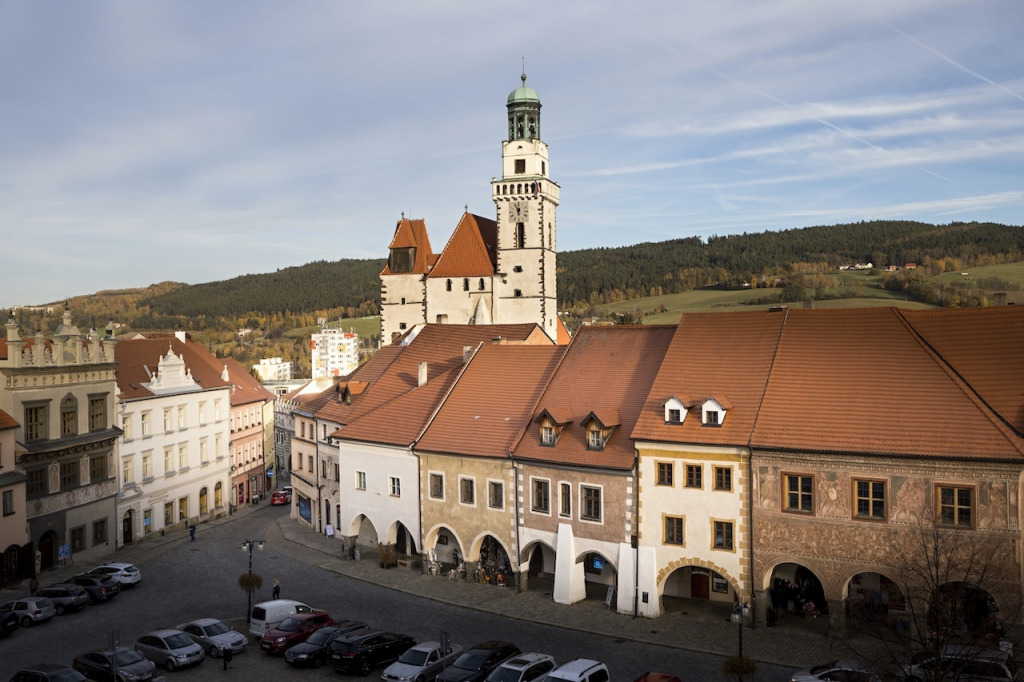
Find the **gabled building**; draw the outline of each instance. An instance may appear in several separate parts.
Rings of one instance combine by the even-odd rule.
[[[467,579],[494,584],[515,584],[521,572],[517,524],[522,500],[511,450],[529,421],[536,402],[566,350],[566,346],[518,346],[481,344],[469,359],[414,446],[419,465],[420,513],[425,554],[437,564],[450,564],[456,571],[461,563]]]
[[[15,433],[20,424],[4,411],[0,410],[0,499],[2,503],[2,515],[0,519],[0,568],[0,587],[19,579],[31,577],[34,566],[33,549],[30,541],[26,499],[26,475],[16,468],[16,446]]]
[[[502,176],[491,180],[492,199],[496,209],[496,221],[465,212],[441,254],[433,254],[424,221],[404,218],[398,222],[389,249],[388,263],[381,273],[381,343],[387,345],[418,324],[490,324],[535,323],[553,340],[564,344],[569,336],[557,315],[557,289],[556,276],[558,184],[549,178],[548,147],[540,138],[540,100],[535,90],[526,86],[526,77],[523,73],[521,86],[512,91],[507,99],[508,139],[502,142]]]
[[[117,498],[118,546],[130,544],[153,533],[182,532],[187,526],[227,514],[233,501],[231,486],[231,382],[208,351],[182,332],[172,335],[137,336],[119,341],[119,361],[117,370],[118,414],[123,434],[120,444],[118,494]]]
[[[336,511],[338,537],[365,550],[380,543],[404,546],[405,553],[413,554],[421,544],[419,497],[420,466],[411,448],[448,387],[477,345],[551,345],[551,339],[535,324],[499,325],[446,325],[428,324],[415,328],[398,343],[385,347],[335,388],[331,399],[316,410],[316,418],[340,425],[331,436],[337,444],[339,471],[339,490]]]
[[[786,315],[785,312],[690,314],[682,316],[632,434],[638,456],[638,482],[637,531],[639,560],[637,614],[654,618],[668,609],[683,609],[686,599],[749,603],[753,592],[750,501],[750,440]]]
[[[553,581],[553,600],[569,604],[588,598],[600,598],[624,612],[632,612],[636,558],[633,544],[637,503],[636,456],[631,434],[676,329],[669,326],[608,326],[581,328],[574,337],[558,367],[535,406],[529,425],[513,449],[522,501],[517,530],[520,546],[520,584]]]
[[[115,388],[115,339],[99,337],[95,331],[83,335],[73,323],[70,311],[65,309],[60,327],[48,337],[39,332],[29,339],[22,339],[13,318],[6,323],[6,337],[0,344],[0,409],[19,423],[14,429],[14,470],[25,477],[26,514],[19,520],[27,526],[34,554],[33,565],[25,566],[25,551],[19,557],[15,575],[31,575],[56,566],[62,560],[88,561],[110,551],[115,538],[115,496],[118,492],[116,455],[119,430],[114,424]],[[11,538],[0,541],[1,546],[8,549],[25,538],[20,529]],[[8,479],[20,487],[16,476]]]

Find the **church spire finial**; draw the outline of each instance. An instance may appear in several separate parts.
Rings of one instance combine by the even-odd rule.
[[[525,71],[525,56],[523,56],[522,59],[522,71],[521,78],[524,88],[527,78]]]

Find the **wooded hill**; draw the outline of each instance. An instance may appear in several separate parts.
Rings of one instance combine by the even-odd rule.
[[[916,262],[922,275],[1024,260],[1024,228],[990,223],[955,223],[940,225],[906,221],[872,221],[700,239],[695,237],[629,246],[564,252],[558,255],[559,308],[580,315],[596,304],[713,287],[787,287],[800,278],[857,263],[872,263],[877,268]],[[384,266],[384,259],[320,261],[267,273],[196,285],[165,282],[140,290],[107,291],[71,300],[76,319],[102,329],[109,319],[136,330],[236,330],[241,327],[258,328],[270,336],[315,325],[318,317],[335,320],[379,313],[379,274]],[[51,321],[29,311],[18,311],[23,328],[52,328]],[[916,282],[892,280],[886,288],[900,288],[917,297]],[[958,306],[975,304],[959,298]]]

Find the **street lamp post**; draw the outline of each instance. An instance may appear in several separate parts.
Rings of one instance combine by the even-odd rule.
[[[263,549],[265,540],[261,539],[245,539],[241,547],[242,551],[248,551],[248,574],[251,578],[252,572],[253,550],[255,544],[261,550]],[[251,618],[252,603],[251,605],[252,594],[251,581],[247,590],[248,601],[247,610],[247,623]]]

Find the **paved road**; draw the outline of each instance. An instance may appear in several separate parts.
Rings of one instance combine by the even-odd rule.
[[[338,561],[315,548],[284,539],[278,521],[288,527],[287,507],[263,506],[224,523],[201,526],[196,541],[167,543],[135,558],[145,577],[139,587],[125,591],[111,603],[92,606],[81,613],[58,617],[46,625],[23,629],[7,640],[0,640],[0,680],[6,680],[18,667],[42,660],[69,663],[76,653],[107,645],[113,632],[128,645],[147,630],[174,625],[196,617],[213,616],[243,627],[247,598],[237,585],[237,577],[248,569],[248,553],[239,549],[245,539],[266,539],[265,549],[253,551],[253,570],[264,577],[265,588],[254,600],[270,599],[270,586],[275,576],[282,581],[282,597],[300,599],[326,610],[336,618],[357,618],[377,627],[405,632],[420,640],[435,639],[446,630],[455,641],[467,646],[484,639],[509,639],[525,650],[547,651],[560,662],[576,657],[593,658],[608,662],[613,680],[631,680],[650,669],[672,672],[692,680],[721,680],[721,656],[594,634],[583,630],[548,626],[411,595],[337,573],[324,567]],[[297,670],[253,647],[233,660],[225,673],[219,660],[209,659],[199,666],[167,675],[174,682],[222,677],[239,679],[338,679],[333,669]],[[762,663],[756,680],[786,680],[792,668]],[[644,621],[653,631],[659,627],[658,621]],[[585,609],[565,606],[586,617]]]

